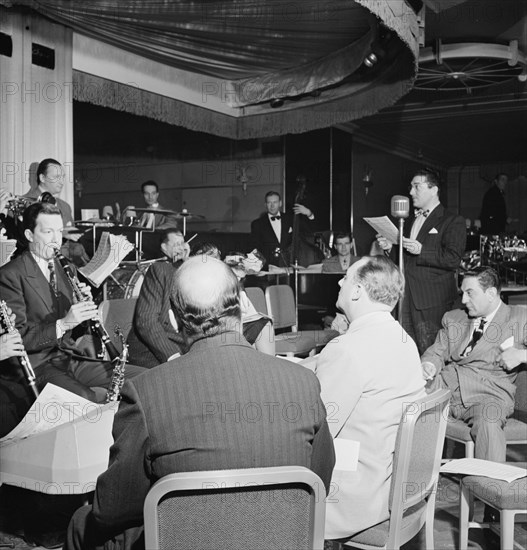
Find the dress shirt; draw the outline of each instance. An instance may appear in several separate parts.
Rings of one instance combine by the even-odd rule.
[[[415,240],[427,218],[439,204],[439,202],[435,205],[427,210],[427,216],[422,215],[418,215],[415,219],[412,226],[410,234],[410,239]]]
[[[281,240],[281,217],[280,219],[281,214],[280,213],[276,215],[278,216],[271,216],[269,213],[269,220],[276,236],[279,243]],[[274,220],[271,218],[275,218]]]

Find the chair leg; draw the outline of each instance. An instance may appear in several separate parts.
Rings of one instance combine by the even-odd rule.
[[[427,505],[426,515],[425,536],[425,546],[427,549],[431,549],[435,548],[434,543],[434,528],[435,506],[435,501],[437,490],[437,483],[435,487],[429,498]]]
[[[514,548],[514,530],[515,510],[500,510],[500,526],[501,534],[500,532],[501,541],[500,546],[501,550],[510,550]]]
[[[473,441],[467,441],[465,444],[465,457],[468,458],[474,458],[475,450],[475,446]]]
[[[459,533],[459,550],[468,550],[469,515],[469,510],[473,508],[473,499],[469,488],[467,487],[461,481],[460,502]]]

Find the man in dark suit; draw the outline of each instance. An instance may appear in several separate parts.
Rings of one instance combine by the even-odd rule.
[[[24,233],[29,249],[0,268],[0,299],[5,300],[16,318],[16,327],[22,336],[25,348],[36,375],[37,385],[41,388],[49,382],[96,402],[104,401],[107,387],[111,380],[113,369],[112,364],[88,357],[77,345],[71,331],[97,316],[97,307],[92,300],[87,286],[81,284],[81,289],[88,294],[85,301],[75,301],[72,287],[59,263],[54,259],[55,251],[60,247],[63,225],[61,214],[58,206],[47,203],[36,202],[25,209],[23,221]],[[132,376],[143,370],[131,365],[127,370],[127,376]]]
[[[475,443],[475,457],[498,462],[506,462],[506,441],[503,429],[507,419],[514,410],[515,382],[518,366],[527,363],[527,306],[507,306],[500,299],[500,282],[498,274],[490,267],[481,267],[465,274],[461,287],[463,295],[462,301],[467,310],[458,309],[448,312],[443,318],[443,326],[434,343],[421,358],[424,374],[427,379],[434,379],[433,389],[439,384],[451,390],[452,394],[450,407],[451,415],[466,422],[471,427],[471,435]]]
[[[505,232],[508,221],[505,197],[505,188],[508,182],[508,176],[504,173],[498,173],[495,178],[490,189],[488,189],[483,198],[482,206],[480,215],[481,225],[481,233],[487,235],[496,235]]]
[[[257,352],[242,338],[238,280],[230,268],[215,258],[199,256],[188,259],[176,272],[172,295],[175,316],[190,348],[188,353],[125,383],[113,430],[114,444],[111,449],[109,469],[98,478],[93,504],[79,509],[70,522],[65,550],[97,547],[141,548],[144,500],[150,488],[158,479],[175,472],[296,465],[308,467],[318,474],[328,489],[334,464],[334,451],[326,420],[326,412],[320,397],[320,386],[313,373],[301,366]],[[286,407],[293,405],[296,411],[294,423],[287,415]]]
[[[404,271],[406,283],[402,315],[402,325],[416,343],[421,354],[434,342],[437,333],[441,326],[441,320],[445,312],[451,310],[458,295],[456,274],[465,250],[466,240],[466,226],[463,218],[448,211],[440,204],[439,191],[440,182],[436,173],[429,170],[421,170],[413,177],[410,187],[410,192],[415,210],[414,216],[406,226],[406,235],[403,241],[404,253]],[[390,251],[392,246],[385,238],[378,237],[379,245],[386,251]]]
[[[147,228],[164,229],[178,227],[178,219],[173,215],[167,214],[163,212],[144,212],[141,217],[139,224]],[[141,185],[141,190],[147,208],[154,211],[159,210],[161,211],[166,210],[159,202],[159,188],[157,183],[152,180],[148,180]]]
[[[251,232],[254,246],[264,255],[267,265],[271,264],[279,266],[287,266],[290,262],[289,258],[293,235],[294,218],[294,214],[303,215],[305,220],[314,221],[314,214],[310,209],[300,204],[293,205],[293,213],[287,212],[285,213],[281,212],[282,202],[280,194],[274,191],[269,191],[265,196],[266,212],[251,223]]]
[[[172,287],[172,283],[176,268],[188,257],[188,247],[180,230],[174,229],[167,229],[162,236],[161,249],[166,258],[152,264],[146,273],[137,302],[134,314],[133,326],[128,336],[129,354],[130,362],[143,367],[150,368],[166,362],[173,355],[182,351],[183,343],[182,335],[176,331],[170,318],[170,295]]]

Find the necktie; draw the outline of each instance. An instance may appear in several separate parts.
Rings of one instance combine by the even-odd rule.
[[[49,282],[52,289],[56,296],[57,294],[57,285],[55,268],[54,261],[52,258],[48,263],[48,267],[50,276]]]
[[[271,221],[280,220],[281,218],[281,216],[279,215],[275,216],[272,216],[270,217]]]
[[[415,217],[423,216],[425,218],[427,217],[430,211],[428,210],[416,209],[414,212]]]
[[[474,348],[476,344],[481,338],[483,335],[486,320],[483,316],[480,321],[479,325],[474,328],[471,339],[462,354],[462,356],[466,356],[471,353]]]

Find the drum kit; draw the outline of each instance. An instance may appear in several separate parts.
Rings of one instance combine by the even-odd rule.
[[[204,220],[205,216],[189,212],[185,207],[181,212],[165,209],[129,207],[124,210],[121,223],[110,216],[100,219],[93,218],[89,220],[75,222],[75,226],[92,226],[94,247],[95,248],[97,227],[106,227],[116,229],[122,229],[124,233],[133,233],[135,241],[135,261],[123,261],[115,272],[110,276],[111,282],[104,294],[109,298],[137,298],[145,275],[149,268],[155,260],[144,260],[143,255],[143,232],[151,233],[156,230],[155,224],[150,227],[142,226],[142,215],[147,214],[159,214],[167,217],[169,221],[182,221],[181,231],[186,237],[187,229],[187,223],[193,221]],[[161,229],[165,229],[169,227],[164,223]]]

